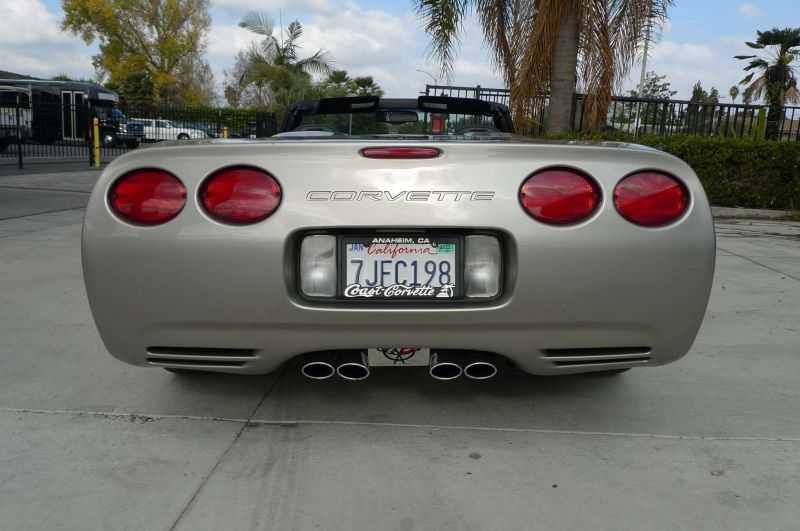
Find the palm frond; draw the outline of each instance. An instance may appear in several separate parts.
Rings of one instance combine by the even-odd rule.
[[[537,97],[545,91],[549,86],[553,61],[553,52],[563,19],[568,9],[574,8],[569,1],[561,0],[535,0],[535,15],[532,26],[526,37],[525,42],[519,43],[524,49],[524,53],[520,56],[518,71],[515,84],[511,87],[511,94],[510,103],[515,122],[521,125]]]
[[[769,86],[769,82],[765,75],[757,78],[745,89],[744,93],[747,98],[752,101],[757,101],[762,99],[767,92]]]
[[[443,77],[449,79],[452,74],[456,48],[458,43],[458,33],[460,32],[465,14],[471,3],[471,0],[416,0],[416,12],[422,18],[425,31],[431,38],[428,52],[430,57],[440,64]]]
[[[514,19],[514,5],[520,3],[516,0],[476,0],[476,11],[481,14],[480,18],[484,39],[492,53],[492,59],[494,64],[503,74],[506,86],[513,85],[516,71],[515,56],[512,48],[513,36],[515,30]]]
[[[271,37],[274,29],[274,23],[271,17],[263,13],[252,11],[247,13],[239,23],[239,27],[246,29],[256,34],[267,37]]]
[[[617,68],[615,64],[615,52],[612,48],[611,40],[609,4],[604,1],[592,1],[585,4],[580,12],[579,24],[581,29],[580,50],[581,57],[580,70],[580,81],[585,87],[587,94],[584,104],[583,111],[584,123],[591,128],[595,128],[605,122],[605,115],[608,104],[611,100],[614,77]]]
[[[760,58],[752,61],[743,69],[747,71],[759,68],[762,69],[766,69],[769,67],[769,63],[765,60]]]
[[[646,44],[652,43],[658,37],[658,29],[666,18],[668,8],[673,0],[587,0],[582,6],[580,23],[581,41],[580,51],[581,67],[581,82],[588,93],[584,105],[584,123],[592,129],[604,125],[608,108],[614,91],[627,76],[636,59],[643,53]]]
[[[301,71],[310,74],[323,74],[328,75],[331,71],[331,60],[328,56],[327,52],[323,50],[319,50],[311,56],[298,61],[295,63],[295,67]]]
[[[792,104],[796,104],[800,103],[800,92],[796,84],[789,87],[786,91],[784,97],[786,102]]]

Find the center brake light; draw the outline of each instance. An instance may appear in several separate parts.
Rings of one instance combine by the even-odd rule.
[[[220,222],[238,225],[253,224],[264,220],[276,211],[281,202],[282,192],[280,185],[275,178],[265,171],[250,166],[236,166],[222,169],[214,173],[205,180],[201,186],[199,194],[200,202],[209,216]]]
[[[520,189],[520,202],[527,213],[535,219],[546,224],[563,226],[575,224],[587,219],[597,211],[602,197],[599,185],[589,176],[576,170],[567,168],[550,168],[537,172],[526,179]]]
[[[441,150],[436,148],[420,147],[376,147],[372,148],[364,148],[360,150],[360,154],[366,158],[379,159],[427,159],[436,158],[441,155]]]

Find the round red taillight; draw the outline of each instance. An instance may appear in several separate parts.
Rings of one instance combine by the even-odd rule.
[[[166,171],[155,169],[141,169],[129,172],[115,181],[109,192],[108,198],[110,206],[115,213],[124,220],[141,225],[156,225],[165,223],[178,215],[185,205],[186,197],[186,189],[179,179]]]
[[[199,195],[200,201],[208,214],[215,219],[224,223],[237,224],[251,224],[264,220],[274,213],[280,204],[282,194],[280,185],[274,177],[262,170],[249,167],[232,167],[217,171],[208,178],[201,187]]]
[[[656,227],[666,225],[678,219],[687,210],[689,203],[689,193],[685,186],[672,176],[663,173],[652,171],[644,171],[627,176],[618,183],[614,191],[614,203],[617,210],[624,218],[635,224],[647,227]]]
[[[580,222],[590,217],[599,207],[601,200],[600,188],[592,178],[578,171],[564,168],[555,168],[541,171],[527,178],[522,185],[520,191],[520,202],[527,213],[537,220],[551,225],[568,225]]]

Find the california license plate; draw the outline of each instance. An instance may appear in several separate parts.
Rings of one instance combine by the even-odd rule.
[[[433,299],[444,300],[458,298],[461,292],[459,269],[460,238],[425,235],[377,235],[365,237],[343,237],[343,279],[342,293],[345,298],[354,299]]]

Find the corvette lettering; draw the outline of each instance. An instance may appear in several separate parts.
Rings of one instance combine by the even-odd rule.
[[[307,192],[306,201],[373,201],[404,202],[487,201],[493,200],[495,192],[491,191],[438,190],[410,190],[404,191],[352,190],[316,190]]]

